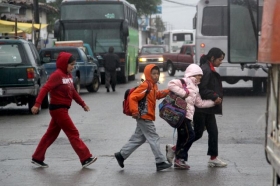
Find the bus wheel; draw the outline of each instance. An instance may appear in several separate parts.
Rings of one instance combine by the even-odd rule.
[[[280,183],[280,179],[277,173],[273,167],[272,181],[273,185],[272,183],[273,186],[278,186]]]
[[[89,92],[97,92],[99,88],[100,84],[99,77],[98,76],[94,76],[94,77],[90,85],[86,86],[86,88],[88,91]]]
[[[175,72],[175,70],[174,66],[170,61],[167,65],[167,71],[170,76],[174,76]]]
[[[124,84],[128,82],[128,76],[122,75],[120,77],[119,75],[117,79],[119,83],[123,83]]]
[[[131,80],[135,80],[135,74],[130,76],[129,75],[128,80],[133,81]]]
[[[253,81],[253,92],[258,93],[262,92],[263,91],[263,84],[265,86],[264,82],[262,79],[263,78],[254,78]],[[265,88],[264,86],[264,90]]]
[[[75,89],[79,95],[81,87],[80,86],[80,80],[78,76],[76,76],[74,85]]]

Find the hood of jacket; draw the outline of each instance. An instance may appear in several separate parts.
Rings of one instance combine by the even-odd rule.
[[[157,66],[153,64],[148,64],[150,65],[146,65],[144,71],[145,79],[151,82],[153,82],[153,80],[151,76],[151,71],[155,66],[157,68],[160,73],[160,71],[159,67],[157,67]]]
[[[195,64],[190,64],[192,65],[189,65],[186,69],[184,77],[188,78],[195,75],[203,75],[203,71],[202,70],[199,66]]]
[[[58,57],[57,58],[56,65],[57,69],[59,69],[66,74],[68,74],[67,70],[69,58],[73,55],[70,53],[64,52],[60,52]]]

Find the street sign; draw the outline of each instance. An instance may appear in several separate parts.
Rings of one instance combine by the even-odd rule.
[[[156,14],[162,14],[162,6],[157,6],[157,9]]]

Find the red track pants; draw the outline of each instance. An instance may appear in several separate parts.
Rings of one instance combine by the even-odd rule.
[[[51,120],[48,128],[37,147],[37,148],[32,157],[34,159],[38,161],[44,161],[47,148],[55,141],[59,134],[61,130],[62,129],[68,138],[73,148],[79,157],[80,161],[83,162],[89,158],[93,156],[92,155],[87,147],[84,143],[79,137],[79,133],[77,129],[69,116],[68,111],[68,109],[64,108],[54,110],[50,110],[50,114],[52,118]]]

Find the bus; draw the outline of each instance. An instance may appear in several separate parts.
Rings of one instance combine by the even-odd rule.
[[[174,53],[179,53],[182,45],[185,44],[193,44],[194,42],[195,37],[194,34],[195,34],[194,30],[170,30],[164,32],[163,35],[164,44],[167,46],[167,52]]]
[[[225,0],[200,0],[197,5],[197,11],[193,21],[196,32],[196,52],[195,63],[199,64],[200,57],[208,52],[212,47],[217,47],[224,51],[226,56],[221,66],[215,70],[221,75],[222,80],[230,84],[236,84],[239,80],[247,81],[251,80],[252,82],[254,92],[265,92],[266,90],[267,72],[262,68],[255,68],[250,65],[250,68],[246,68],[245,61],[240,60],[240,64],[236,64],[228,63],[227,57],[228,55],[228,50],[232,50],[228,46],[228,14],[228,2]],[[259,26],[258,30],[260,31],[261,20],[262,12],[262,3],[259,6]],[[242,48],[236,40],[236,45]],[[255,66],[262,65],[260,64],[256,64]]]
[[[101,57],[97,57],[98,59],[102,59],[102,56],[107,53],[110,46],[114,46],[114,51],[120,58],[120,69],[117,73],[118,82],[125,83],[129,80],[134,80],[138,70],[137,63],[137,57],[139,49],[138,23],[137,18],[137,11],[134,5],[131,4],[124,0],[63,0],[60,7],[60,19],[55,22],[54,34],[58,41],[81,40],[85,43],[88,43],[91,47],[96,55]],[[105,84],[105,71],[101,60],[99,60],[101,79],[101,83]]]
[[[230,30],[228,40],[229,46],[231,46],[231,50],[229,50],[229,62],[238,64],[240,57],[250,65],[259,62],[268,65],[268,81],[266,97],[266,109],[263,115],[265,116],[264,139],[265,137],[264,146],[266,159],[272,169],[272,186],[280,186],[280,180],[280,120],[280,55],[279,51],[280,41],[279,25],[280,19],[280,0],[251,0],[243,1],[228,0],[229,4],[229,21],[228,30]],[[259,19],[261,19],[257,12],[258,10],[256,7],[263,4],[262,25],[257,25]],[[242,49],[236,45],[236,40],[242,45]],[[242,114],[247,114],[249,110],[245,110]],[[256,29],[261,26],[261,33]],[[251,108],[250,112],[254,112],[254,108]],[[258,35],[262,35],[259,38]]]

